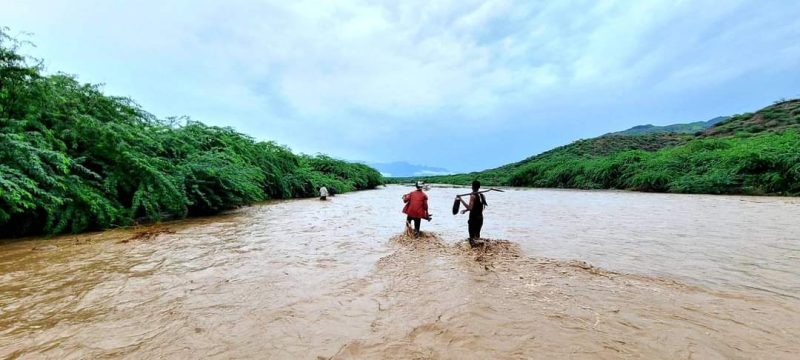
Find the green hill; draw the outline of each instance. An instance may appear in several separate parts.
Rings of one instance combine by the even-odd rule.
[[[642,191],[725,194],[767,194],[800,195],[800,98],[778,102],[754,113],[735,115],[693,134],[655,133],[640,135],[609,134],[595,138],[577,141],[512,164],[493,169],[465,174],[428,177],[423,179],[429,182],[467,185],[475,178],[488,185],[498,185],[589,189],[625,189]]]
[[[380,173],[366,165],[346,162],[321,155],[315,156],[298,155],[272,142],[259,142],[230,128],[214,127],[186,119],[159,119],[145,111],[130,99],[104,95],[97,86],[80,83],[68,75],[44,75],[38,61],[31,61],[17,52],[18,44],[0,31],[0,238],[42,233],[77,232],[169,218],[211,214],[268,199],[315,196],[321,184],[341,192],[375,187],[383,181]]]
[[[730,118],[731,117],[717,117],[707,121],[701,121],[689,123],[668,125],[664,126],[646,125],[639,125],[623,131],[611,133],[610,135],[640,135],[662,133],[675,133],[692,134],[704,130]]]
[[[783,100],[756,112],[737,115],[730,118],[702,131],[701,136],[727,136],[739,134],[755,134],[765,132],[776,132],[791,129],[800,129],[800,99],[794,99],[792,100]]]

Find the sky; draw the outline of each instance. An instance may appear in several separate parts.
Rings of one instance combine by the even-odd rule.
[[[83,82],[104,84],[106,94],[130,97],[157,117],[188,116],[208,124],[232,127],[259,140],[273,140],[305,154],[323,153],[343,159],[376,162],[404,161],[462,172],[491,168],[522,159],[573,141],[648,123],[659,125],[706,120],[719,116],[757,110],[779,99],[800,96],[800,0],[702,0],[538,1],[406,0],[402,1],[140,0],[0,0],[0,26],[9,27],[8,34],[35,43],[22,52],[43,59],[48,71],[74,74]]]

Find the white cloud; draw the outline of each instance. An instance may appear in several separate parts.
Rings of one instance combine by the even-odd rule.
[[[557,126],[554,122],[591,117],[571,109],[583,103],[597,120],[596,111],[620,105],[622,99],[647,93],[676,94],[699,88],[713,88],[762,71],[787,71],[798,64],[799,23],[800,5],[737,1],[512,1],[508,0],[390,1],[269,1],[265,0],[195,1],[5,0],[0,21],[16,29],[33,31],[39,48],[32,52],[45,58],[53,69],[77,73],[86,81],[107,83],[109,92],[131,96],[159,115],[187,114],[207,122],[232,125],[259,138],[273,138],[304,152],[326,151],[343,157],[382,160],[400,159],[406,147],[440,136],[455,136],[497,126],[515,129],[530,125]],[[416,127],[423,135],[407,138],[408,129]],[[438,151],[442,162],[459,156]],[[571,115],[553,111],[570,106]]]

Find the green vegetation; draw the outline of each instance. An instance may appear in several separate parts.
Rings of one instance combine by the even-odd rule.
[[[45,76],[40,65],[19,54],[19,43],[0,32],[0,238],[45,233],[77,232],[132,224],[136,222],[214,213],[268,199],[314,196],[322,184],[340,193],[375,187],[384,181],[379,173],[366,165],[350,163],[325,156],[294,155],[289,149],[271,142],[258,142],[229,128],[215,127],[181,118],[157,119],[129,99],[103,95],[98,86],[80,83],[70,76],[62,74]]]
[[[499,185],[591,189],[624,189],[644,191],[687,193],[800,195],[800,99],[780,101],[755,113],[736,115],[694,134],[658,133],[642,135],[608,135],[586,140],[580,140],[513,164],[480,172],[424,178],[429,182],[467,185],[475,178],[488,185]],[[390,181],[408,181],[405,179],[390,179]]]
[[[800,129],[800,99],[795,99],[787,100],[783,99],[770,106],[765,108],[754,113],[749,113],[736,115],[705,130],[698,134],[700,136],[724,136],[750,134],[755,134],[767,131],[772,132],[780,131],[788,129]]]
[[[729,117],[718,117],[711,120],[680,124],[675,124],[663,126],[645,125],[639,125],[623,131],[611,133],[610,135],[643,135],[648,134],[671,133],[693,134],[713,126],[718,123],[729,119]]]

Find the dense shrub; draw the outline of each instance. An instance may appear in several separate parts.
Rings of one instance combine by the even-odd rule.
[[[131,224],[135,222],[213,213],[272,198],[308,197],[317,195],[319,186],[325,185],[341,192],[372,188],[383,182],[380,172],[361,164],[354,164],[324,156],[300,156],[272,142],[259,142],[232,129],[209,126],[186,119],[157,119],[129,99],[105,96],[97,86],[78,83],[73,77],[61,74],[46,76],[38,64],[19,54],[18,43],[0,31],[0,237],[42,233],[76,232]]]

